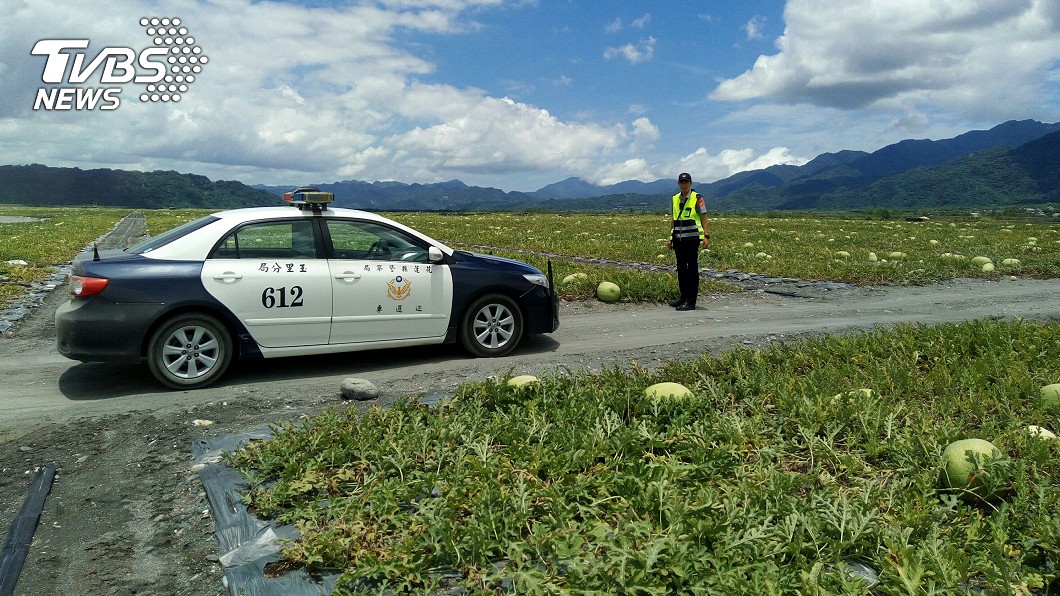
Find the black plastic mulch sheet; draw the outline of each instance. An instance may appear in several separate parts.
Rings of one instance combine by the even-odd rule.
[[[265,577],[265,565],[279,560],[283,540],[294,540],[299,536],[293,526],[279,526],[259,519],[248,513],[240,497],[249,489],[249,485],[240,473],[222,463],[223,453],[239,450],[250,440],[268,440],[273,436],[270,430],[264,429],[248,433],[225,435],[196,441],[192,447],[194,463],[205,465],[199,473],[210,503],[222,555],[220,561],[224,567],[228,590],[234,596],[310,596],[333,593],[339,573],[330,573],[315,578],[301,569],[276,578]],[[419,403],[433,407],[453,396],[447,394],[433,393],[418,397]]]
[[[49,464],[38,469],[32,480],[29,492],[18,514],[12,523],[8,536],[0,553],[0,595],[6,596],[13,593],[33,540],[46,498],[50,491],[55,474],[55,465]]]
[[[228,435],[196,441],[192,450],[195,463],[205,465],[199,473],[210,504],[221,552],[220,561],[224,568],[228,592],[235,596],[312,596],[332,593],[338,573],[314,577],[302,570],[297,570],[275,578],[265,576],[265,566],[278,560],[282,547],[281,541],[297,539],[298,535],[293,526],[279,526],[259,519],[248,513],[240,497],[250,488],[243,475],[222,463],[222,453],[229,451],[235,451],[251,440],[266,440],[271,438],[271,431],[264,430],[244,434]]]

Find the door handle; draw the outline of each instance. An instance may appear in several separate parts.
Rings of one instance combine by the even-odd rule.
[[[215,274],[213,277],[215,280],[223,282],[233,282],[242,279],[242,275],[233,272],[227,271],[220,274]]]
[[[354,272],[348,272],[339,273],[334,276],[336,279],[345,280],[355,280],[361,278],[361,274]]]

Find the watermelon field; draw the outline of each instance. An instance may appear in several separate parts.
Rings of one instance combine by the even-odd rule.
[[[759,349],[740,347],[647,369],[632,363],[598,372],[569,370],[516,386],[502,368],[494,380],[462,383],[454,394],[427,406],[411,395],[386,408],[333,409],[319,416],[273,426],[273,439],[251,443],[227,458],[250,482],[245,501],[259,516],[298,527],[302,539],[288,544],[271,574],[299,568],[332,577],[340,594],[414,593],[781,594],[1051,594],[1060,591],[1060,445],[1060,400],[1049,387],[1060,382],[1060,327],[1056,322],[995,319],[957,324],[904,324],[843,335],[794,338]],[[701,267],[804,279],[902,287],[970,276],[1004,283],[1012,277],[1060,278],[1060,225],[1048,218],[960,215],[915,222],[856,214],[720,215],[711,219],[712,247],[701,255]],[[488,250],[543,266],[550,254],[559,279],[579,271],[587,276],[560,288],[565,300],[592,302],[597,282],[619,283],[623,301],[653,307],[677,291],[673,274],[641,267],[613,267],[584,261],[597,258],[643,265],[669,265],[666,217],[647,214],[464,214],[400,213],[388,215],[453,246]],[[4,208],[0,215],[30,217],[39,221],[0,224],[0,300],[16,296],[112,227],[128,210]],[[200,215],[194,211],[147,212],[152,235]],[[946,448],[967,438],[990,442],[983,451]],[[741,291],[718,281],[703,280],[703,293]],[[663,382],[679,384],[687,394],[647,391]]]
[[[950,216],[920,222],[872,219],[868,215],[818,213],[787,216],[711,216],[712,246],[701,255],[700,267],[810,280],[826,280],[859,284],[922,284],[951,278],[976,277],[995,279],[1013,275],[1040,278],[1060,278],[1060,223],[1055,218]],[[586,272],[587,278],[560,290],[565,299],[593,299],[596,285],[606,278],[621,285],[624,301],[663,301],[676,293],[676,277],[670,273],[597,266],[580,259],[604,259],[648,265],[672,265],[672,255],[665,246],[669,225],[665,215],[628,213],[608,214],[496,213],[492,214],[387,213],[391,217],[457,248],[474,247],[523,260],[544,269],[549,254],[560,278],[574,272]],[[3,206],[0,215],[35,218],[39,221],[0,224],[0,298],[1,306],[22,292],[26,284],[45,278],[55,266],[68,262],[77,252],[105,233],[131,210],[79,208],[74,209]],[[148,231],[153,235],[208,212],[200,210],[158,210],[146,212]],[[704,280],[702,292],[732,290],[731,286]]]
[[[932,327],[907,326],[846,336],[796,341],[762,350],[741,349],[648,371],[634,367],[556,376],[515,388],[504,381],[464,384],[452,398],[432,408],[409,400],[362,414],[338,410],[300,423],[277,425],[272,441],[253,443],[229,458],[251,481],[248,501],[259,515],[297,526],[303,538],[284,551],[289,565],[340,572],[338,593],[437,593],[459,587],[471,593],[726,594],[1055,594],[1060,561],[1060,443],[1028,430],[1029,426],[1056,426],[1058,408],[1040,399],[1041,384],[1060,376],[1060,328],[1054,323],[982,322]],[[990,441],[996,453],[960,452],[954,464],[973,470],[972,480],[944,476],[943,450],[952,442],[968,438]],[[679,383],[691,391],[686,397],[650,396],[644,390],[662,381]]]

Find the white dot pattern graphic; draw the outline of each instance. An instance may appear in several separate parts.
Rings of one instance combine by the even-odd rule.
[[[190,36],[187,27],[182,26],[182,19],[166,17],[142,17],[138,21],[155,46],[167,48],[169,53],[166,61],[170,69],[162,82],[146,85],[145,92],[139,95],[140,102],[179,102],[182,96],[202,71],[202,66],[209,62],[201,47],[195,45],[195,38]]]

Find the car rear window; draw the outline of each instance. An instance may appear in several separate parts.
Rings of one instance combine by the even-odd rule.
[[[201,218],[188,222],[156,236],[150,238],[134,246],[129,248],[127,252],[134,254],[144,254],[168,244],[219,219],[213,216],[206,216]]]

